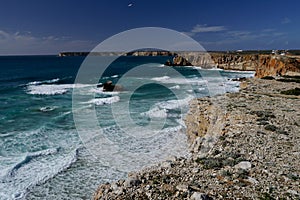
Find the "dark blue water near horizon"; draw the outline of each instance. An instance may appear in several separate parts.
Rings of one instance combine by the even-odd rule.
[[[0,56],[0,196],[0,200],[5,199],[89,199],[99,184],[125,177],[128,171],[137,170],[143,167],[157,162],[172,155],[177,156],[184,156],[188,154],[184,125],[182,119],[182,107],[186,112],[188,108],[188,102],[196,95],[200,97],[209,95],[206,82],[202,78],[195,67],[181,67],[175,68],[182,76],[169,75],[163,63],[170,57],[123,57],[116,59],[99,79],[100,84],[110,80],[117,83],[124,73],[140,65],[145,64],[147,68],[155,72],[150,76],[133,76],[128,79],[129,86],[137,84],[141,85],[131,97],[129,106],[131,117],[139,124],[148,124],[151,118],[160,119],[166,118],[164,126],[159,134],[142,140],[134,139],[123,133],[118,125],[112,121],[111,106],[122,104],[129,95],[128,91],[118,92],[103,92],[103,88],[99,87],[95,84],[84,84],[74,83],[79,69],[86,57],[60,57],[54,56]],[[93,94],[94,98],[82,103],[82,112],[88,112],[90,108],[95,108],[99,122],[103,128],[105,136],[120,146],[120,152],[136,152],[134,160],[125,155],[118,160],[111,160],[109,154],[105,155],[100,160],[96,160],[80,139],[74,123],[72,107],[72,93],[75,88],[85,94]],[[244,72],[229,72],[217,70],[225,80],[222,84],[227,92],[234,92],[238,90],[238,83],[229,79],[240,77],[251,77],[254,73]],[[176,102],[176,96],[171,93],[175,91],[186,93]],[[142,85],[147,81],[152,81],[153,84]],[[99,67],[107,67],[98,62]],[[120,116],[125,110],[119,110]]]

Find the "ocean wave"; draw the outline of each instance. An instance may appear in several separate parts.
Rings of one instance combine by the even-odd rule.
[[[156,81],[161,81],[170,79],[170,77],[168,76],[163,76],[161,77],[155,77],[150,79]]]
[[[164,64],[157,64],[153,67],[160,67],[158,68],[166,67],[170,67]]]
[[[217,71],[224,71],[224,69],[213,67],[215,68],[210,68],[204,70]],[[227,70],[226,69],[226,71],[227,71]]]
[[[175,85],[175,86],[170,87],[170,89],[180,89],[180,86],[179,85]]]
[[[14,166],[8,173],[9,176],[14,176],[14,175],[18,169],[19,169],[23,166],[30,162],[32,159],[42,156],[46,156],[56,154],[59,150],[59,148],[56,148],[52,149],[48,149],[32,153],[29,153],[29,154],[25,156],[25,158]]]
[[[41,107],[39,110],[43,112],[49,112],[54,110],[58,107],[56,106],[44,106],[46,107]]]
[[[147,116],[157,118],[166,118],[168,115],[168,111],[183,107],[188,105],[189,101],[193,99],[193,97],[192,95],[183,99],[175,100],[170,100],[157,103],[149,110],[140,114],[143,116]]]
[[[162,109],[166,109],[168,110],[175,109],[185,106],[187,106],[190,100],[191,100],[195,97],[191,95],[183,99],[175,100],[170,100],[157,103],[156,106],[157,106]]]
[[[63,85],[31,85],[27,87],[28,92],[27,92],[28,94],[37,95],[54,95],[63,94],[67,93],[69,88],[67,86]]]
[[[174,127],[170,127],[162,129],[163,132],[167,132],[170,133],[171,132],[172,133],[177,132],[181,132],[182,131],[184,126],[183,127],[180,123],[180,125]]]
[[[77,88],[79,88],[88,87],[92,85],[82,84],[42,84],[40,85],[31,85],[27,86],[27,94],[38,95],[58,95],[67,93],[70,89]]]
[[[120,97],[118,96],[112,96],[114,97],[100,98],[96,98],[89,101],[87,103],[91,104],[91,103],[96,105],[99,106],[107,104],[117,103],[116,102],[120,101]]]
[[[226,81],[224,84],[226,93],[227,92],[232,92],[230,93],[238,92],[239,90],[240,82],[238,81],[234,81],[228,80],[230,81]]]
[[[255,75],[255,71],[248,71],[234,70],[222,70],[224,71],[234,73],[247,74],[255,76],[253,75]]]
[[[163,76],[161,77],[155,77],[150,80],[152,80],[163,83],[170,84],[181,84],[179,85],[185,84],[198,85],[202,85],[207,83],[207,81],[197,77],[192,78],[176,77]]]
[[[116,95],[120,93],[120,92],[113,91],[111,92],[103,91],[103,87],[99,87],[97,88],[93,88],[89,90],[89,92],[94,93],[106,95]]]
[[[56,148],[52,149],[49,149],[32,153],[30,153],[24,157],[21,161],[17,163],[8,171],[7,175],[0,180],[0,188],[5,185],[6,191],[0,195],[10,197],[10,199],[23,199],[28,191],[29,190],[37,185],[44,183],[48,180],[55,177],[55,176],[68,168],[72,165],[78,160],[78,154],[79,148],[75,149],[69,153],[61,151],[60,148]]]
[[[55,79],[46,80],[42,81],[36,81],[30,82],[26,85],[39,85],[49,83],[47,84],[59,82],[61,80],[59,78],[55,78]]]
[[[162,109],[158,107],[155,107],[153,108],[148,111],[141,113],[141,116],[147,116],[151,118],[166,118],[167,116],[167,109],[163,109],[162,107]]]

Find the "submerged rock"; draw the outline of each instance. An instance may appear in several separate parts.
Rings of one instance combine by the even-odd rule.
[[[113,81],[107,81],[107,82],[103,84],[103,91],[107,92],[110,91],[108,92],[113,91],[122,91],[123,89],[121,85],[116,85],[111,82]]]

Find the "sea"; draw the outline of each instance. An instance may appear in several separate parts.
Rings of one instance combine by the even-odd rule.
[[[152,57],[133,56],[119,57],[107,66],[100,59],[95,63],[104,73],[96,74],[97,80],[81,83],[78,73],[87,58],[82,56],[64,57],[38,55],[40,56],[0,56],[0,199],[90,199],[97,188],[99,184],[126,178],[128,172],[141,169],[148,166],[155,165],[159,162],[173,156],[188,156],[188,146],[185,131],[184,117],[188,110],[188,102],[194,98],[222,94],[226,92],[237,92],[240,84],[232,79],[243,77],[252,77],[254,72],[226,71],[218,69],[203,69],[191,66],[181,67],[168,67],[163,64],[171,57],[156,56]],[[95,119],[90,119],[90,112],[98,121],[98,126],[94,129],[84,129],[74,118],[85,116],[86,123]],[[104,92],[102,84],[108,81],[123,87],[118,91]],[[211,93],[208,82],[215,79],[213,74],[219,74],[217,85],[220,90]],[[74,105],[74,89],[81,97]],[[144,67],[136,73],[127,73],[139,66]]]

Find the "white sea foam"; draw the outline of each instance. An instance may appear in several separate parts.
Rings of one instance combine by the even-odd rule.
[[[155,118],[166,118],[168,115],[168,110],[174,110],[172,109],[182,108],[183,106],[187,106],[190,100],[193,99],[193,96],[191,95],[183,99],[177,100],[170,100],[157,103],[148,111],[141,113],[142,116],[147,116]]]
[[[169,110],[178,108],[188,105],[189,101],[193,99],[195,97],[191,95],[183,99],[175,100],[170,100],[157,103],[156,106],[158,106],[158,107],[163,109],[167,109]]]
[[[175,85],[175,86],[170,87],[170,89],[180,89],[180,86],[179,85]]]
[[[120,76],[118,75],[115,75],[111,76],[111,78],[116,78]]]
[[[220,71],[224,71],[224,69],[213,67],[215,68],[209,68],[205,70],[207,70]],[[227,71],[227,70],[226,69],[226,71]]]
[[[28,94],[39,95],[54,95],[67,93],[69,88],[67,86],[63,85],[32,85],[27,87],[28,92],[27,92]]]
[[[56,95],[63,94],[67,93],[70,89],[75,88],[79,88],[88,87],[92,85],[82,84],[46,84],[42,84],[40,85],[31,85],[27,86],[27,92],[28,94],[39,95]]]
[[[229,81],[231,80],[228,81],[224,83],[226,93],[227,92],[238,92],[239,90],[239,88],[240,82],[236,81]]]
[[[39,110],[43,112],[49,112],[54,110],[58,107],[56,106],[44,106],[46,107],[41,107]]]
[[[60,154],[59,149],[55,148],[56,149],[48,149],[36,152],[29,153],[9,170],[6,175],[1,178],[0,183],[0,188],[6,188],[5,195],[11,198],[8,199],[23,199],[27,191],[31,188],[48,180],[52,178],[64,170],[68,168],[77,160],[78,154],[78,149],[66,154]]]
[[[114,97],[100,98],[96,98],[89,101],[87,103],[91,104],[92,103],[98,106],[101,106],[102,105],[115,103],[119,101],[120,101],[120,97],[118,96],[112,96]]]
[[[183,127],[182,125],[177,125],[179,126],[171,127],[163,129],[163,132],[177,132],[182,131]]]
[[[94,93],[100,94],[111,95],[116,95],[120,93],[120,92],[113,91],[111,92],[103,91],[103,87],[99,87],[97,88],[93,87],[93,88],[89,90],[89,92]]]
[[[170,79],[170,77],[168,76],[163,76],[161,77],[155,77],[150,80],[158,81],[161,81]]]
[[[226,70],[226,72],[230,72],[242,74],[247,74],[255,76],[253,75],[255,75],[255,71],[246,71],[232,70]]]
[[[176,77],[172,78],[168,76],[165,76],[161,77],[157,77],[150,79],[152,80],[163,83],[170,84],[181,84],[179,85],[185,84],[198,85],[202,85],[207,83],[207,81],[197,77],[193,78]]]
[[[167,116],[167,111],[166,109],[162,109],[156,106],[157,107],[154,107],[148,111],[141,113],[142,116],[147,116],[151,118],[166,118]]]
[[[26,85],[38,85],[46,83],[55,83],[61,80],[59,78],[55,78],[55,79],[40,81],[36,81],[30,82]]]

